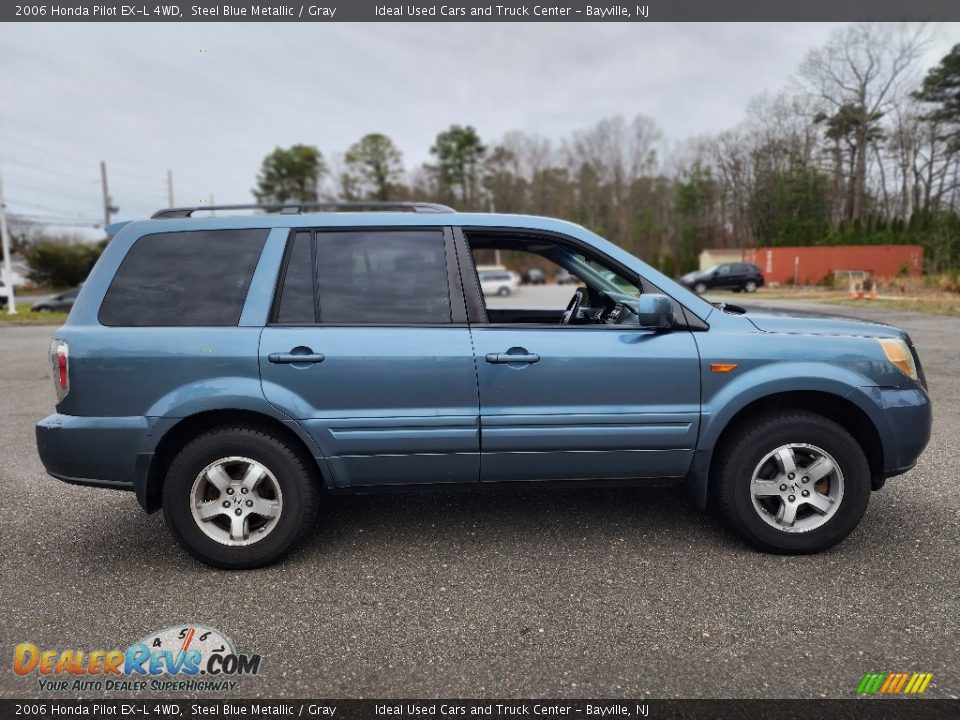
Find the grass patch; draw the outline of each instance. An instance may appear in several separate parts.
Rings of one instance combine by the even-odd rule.
[[[0,327],[11,326],[28,326],[43,325],[58,326],[63,324],[68,316],[68,312],[33,312],[28,309],[22,309],[18,308],[18,312],[14,314],[10,314],[5,306],[0,312]]]
[[[887,295],[881,287],[880,297],[874,300],[863,299],[851,301],[846,290],[833,290],[821,288],[801,288],[791,289],[779,288],[777,289],[762,289],[753,294],[725,292],[709,292],[707,296],[735,304],[761,303],[765,300],[784,300],[813,302],[859,308],[880,308],[895,311],[908,311],[956,317],[960,317],[960,293],[917,290],[909,295],[898,296],[894,294]]]
[[[941,296],[929,296],[894,298],[879,298],[873,301],[855,300],[850,300],[846,298],[833,298],[823,301],[832,304],[854,307],[873,307],[899,311],[909,311],[956,317],[960,317],[960,295],[953,294]]]

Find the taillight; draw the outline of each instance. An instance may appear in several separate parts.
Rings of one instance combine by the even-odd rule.
[[[69,391],[69,367],[68,344],[66,341],[54,339],[51,344],[50,351],[50,359],[53,377],[57,398],[57,403],[63,400]]]

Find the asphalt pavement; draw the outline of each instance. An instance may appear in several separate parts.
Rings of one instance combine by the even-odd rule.
[[[933,441],[915,469],[874,494],[861,525],[842,545],[816,556],[782,557],[756,553],[670,489],[478,490],[326,498],[314,536],[278,566],[247,572],[225,572],[201,566],[176,546],[159,514],[144,515],[131,493],[68,486],[45,475],[37,457],[32,425],[54,408],[46,355],[52,328],[0,328],[0,609],[2,613],[0,697],[43,696],[35,675],[19,677],[10,670],[14,644],[29,641],[43,649],[120,649],[162,627],[199,623],[221,629],[241,651],[263,655],[260,675],[240,679],[235,697],[851,697],[865,672],[933,672],[927,697],[960,697],[960,464],[956,440],[960,435],[960,319],[864,309],[839,311],[900,324],[910,332],[920,352],[934,399]]]

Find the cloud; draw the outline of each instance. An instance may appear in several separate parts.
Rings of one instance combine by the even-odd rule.
[[[173,170],[177,203],[195,203],[213,194],[218,202],[247,202],[261,158],[275,146],[301,142],[315,144],[327,154],[343,150],[367,131],[390,134],[404,152],[408,168],[425,160],[436,133],[452,123],[472,123],[488,142],[516,129],[560,139],[607,116],[645,114],[654,118],[670,141],[721,130],[741,120],[751,96],[783,87],[808,49],[824,42],[833,28],[830,24],[470,24],[412,23],[348,24],[74,24],[6,25],[0,29],[0,155],[10,207],[41,214],[19,203],[56,209],[73,217],[98,218],[102,213],[98,162],[107,160],[113,196],[123,218],[143,216],[166,204],[165,171]]]

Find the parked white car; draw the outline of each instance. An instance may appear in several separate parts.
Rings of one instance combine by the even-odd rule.
[[[481,289],[484,295],[509,296],[518,286],[521,278],[515,273],[505,270],[478,270]]]

